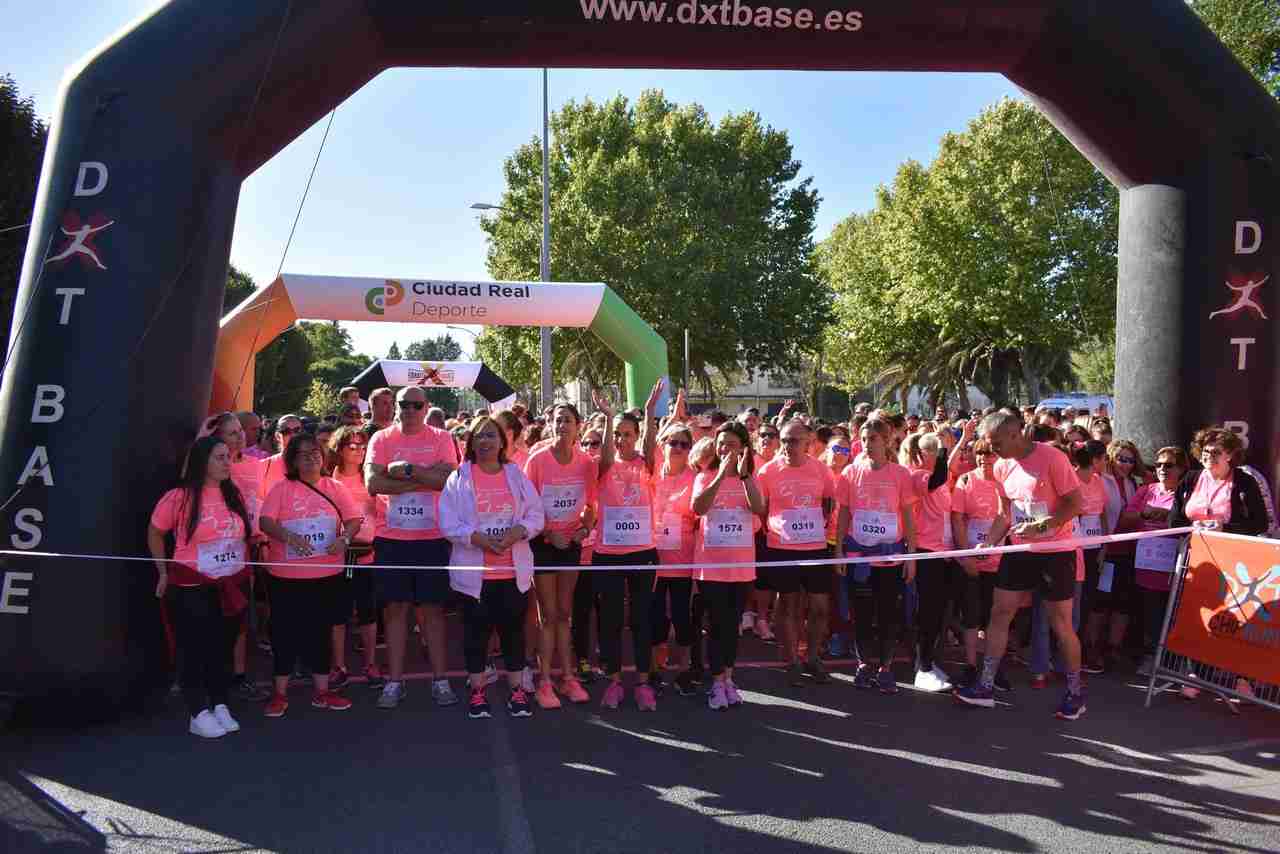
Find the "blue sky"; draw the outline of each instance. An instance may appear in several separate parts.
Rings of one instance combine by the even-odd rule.
[[[285,265],[285,271],[316,274],[485,279],[485,242],[470,203],[498,201],[503,188],[502,162],[516,147],[541,133],[541,76],[538,70],[396,69],[383,72],[339,108]],[[660,88],[676,103],[700,102],[716,120],[728,112],[757,111],[768,125],[788,131],[797,158],[822,197],[816,238],[821,240],[842,217],[873,205],[875,186],[890,180],[903,159],[932,160],[944,132],[962,129],[983,107],[1017,91],[999,75],[893,73],[601,71],[552,70],[550,81],[551,110],[570,99],[607,99],[619,93],[634,99],[645,88]],[[157,4],[153,0],[21,1],[5,15],[9,25],[0,58],[0,73],[12,74],[22,92],[34,97],[40,115],[51,117],[63,70]],[[245,181],[230,259],[263,286],[273,278],[323,130],[322,120]],[[401,344],[444,331],[429,325],[347,323],[359,351],[383,357],[393,340]],[[455,335],[470,352],[471,336]]]

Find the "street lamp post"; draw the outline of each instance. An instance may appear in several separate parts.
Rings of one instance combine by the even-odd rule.
[[[543,109],[542,136],[542,233],[540,249],[540,281],[550,283],[549,245],[550,241],[549,150],[549,98],[548,69],[543,68],[543,92],[542,105]],[[543,325],[540,329],[540,396],[543,409],[550,404],[553,395],[552,376],[552,349],[551,328]],[[484,203],[474,203],[469,207],[474,210],[507,210],[501,206]]]

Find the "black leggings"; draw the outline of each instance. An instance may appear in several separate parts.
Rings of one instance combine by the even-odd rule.
[[[710,673],[714,676],[720,675],[726,667],[731,668],[735,666],[739,642],[738,630],[748,591],[754,586],[751,582],[730,582],[700,581],[699,585],[710,620],[708,651]]]
[[[948,559],[918,560],[915,581],[918,598],[918,610],[917,665],[922,672],[932,669],[948,603],[961,601],[963,593],[962,583],[963,571],[955,561]]]
[[[592,614],[596,614],[596,631],[599,636],[599,615],[596,590],[592,582],[596,572],[589,570],[579,572],[573,595],[571,622],[571,641],[574,654],[579,660],[590,660],[594,651],[591,641],[592,634]]]
[[[651,642],[655,646],[665,642],[673,625],[675,630],[675,642],[681,646],[690,646],[693,641],[693,633],[691,613],[692,578],[657,578],[650,609],[651,625]],[[668,594],[670,598],[670,611],[667,606]]]
[[[469,674],[483,673],[491,633],[496,630],[501,643],[506,671],[510,674],[522,671],[526,664],[524,650],[525,643],[524,628],[528,599],[525,593],[520,592],[514,579],[483,582],[479,600],[467,595],[462,598],[463,645],[466,668]]]
[[[622,638],[627,595],[630,600],[630,617],[636,673],[647,674],[650,668],[652,649],[651,645],[650,606],[655,578],[655,570],[627,570],[623,571],[591,570],[593,589],[600,595],[600,635],[601,663],[605,673],[611,676],[620,673],[622,668]],[[619,555],[593,553],[593,565],[600,566],[639,564],[655,565],[659,562],[657,550],[648,550]]]
[[[853,585],[853,607],[859,660],[866,663],[878,655],[879,663],[886,668],[892,664],[903,614],[903,568],[901,564],[889,567],[871,566],[869,581]]]
[[[343,605],[349,603],[344,577],[340,574],[316,579],[292,579],[270,576],[270,592],[271,614],[270,632],[273,651],[273,674],[277,677],[289,676],[299,661],[314,674],[328,675],[331,664],[331,632],[335,615]]]
[[[963,578],[963,625],[966,630],[984,630],[990,622],[995,585],[998,573],[979,571],[976,577],[965,574]]]
[[[179,682],[190,716],[194,717],[202,711],[227,702],[232,675],[234,646],[239,630],[241,615],[224,616],[217,588],[212,586],[185,587],[169,586],[167,595],[179,659]]]

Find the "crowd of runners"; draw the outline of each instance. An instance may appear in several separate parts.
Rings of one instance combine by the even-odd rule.
[[[655,418],[661,383],[642,409],[618,412],[600,395],[590,416],[563,402],[536,414],[519,405],[498,413],[448,413],[429,406],[422,388],[376,389],[367,403],[347,388],[341,413],[318,422],[287,414],[268,424],[252,413],[221,413],[205,421],[184,462],[179,485],[162,496],[151,516],[149,543],[192,734],[211,739],[239,729],[230,703],[257,700],[273,719],[288,713],[290,680],[310,680],[316,709],[350,709],[355,685],[373,686],[377,708],[394,709],[405,699],[408,645],[421,644],[432,673],[430,696],[440,707],[461,704],[471,718],[491,717],[490,692],[505,671],[505,710],[515,718],[593,699],[610,711],[629,701],[651,712],[665,694],[702,698],[712,711],[743,703],[733,675],[743,634],[774,642],[786,679],[795,686],[830,683],[824,659],[852,659],[855,687],[890,696],[900,690],[894,659],[909,646],[913,687],[985,708],[1010,687],[1004,663],[1025,663],[1033,690],[1063,680],[1056,716],[1072,721],[1086,712],[1085,676],[1132,668],[1135,648],[1151,656],[1167,605],[1179,540],[1168,536],[1077,549],[1072,538],[1203,525],[1256,536],[1276,529],[1267,481],[1245,463],[1241,439],[1228,429],[1205,427],[1184,447],[1163,447],[1148,464],[1133,442],[1114,437],[1106,413],[1006,408],[906,416],[860,404],[846,423],[828,423],[793,411],[690,414],[681,391],[667,417]],[[460,697],[447,676],[447,615],[459,614],[467,680]],[[273,657],[273,684],[265,691],[248,676],[250,620]],[[902,559],[1021,542],[1038,544],[1034,551]],[[940,654],[951,643],[966,662],[947,671]],[[626,641],[635,677],[623,677]],[[348,667],[349,647],[359,652],[362,667]]]

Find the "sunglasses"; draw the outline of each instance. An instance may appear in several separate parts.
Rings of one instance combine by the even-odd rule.
[[[798,437],[781,438],[781,443],[788,446],[799,445],[809,441]]]
[[[1132,465],[1136,464],[1136,459],[1132,457],[1118,456],[1116,459],[1117,463],[1120,464]]]
[[[676,439],[666,441],[667,447],[682,449],[690,449],[693,444],[685,440]]]
[[[426,402],[422,401],[412,401],[404,400],[398,402],[399,408],[403,410],[423,410],[426,406]]]
[[[775,433],[767,432],[761,432],[760,437],[762,440],[769,441],[779,440],[779,434]]]
[[[838,455],[849,455],[851,452],[851,448],[846,446],[832,446],[831,449],[832,453]]]
[[[1201,454],[1202,458],[1216,459],[1225,453],[1222,449],[1214,448],[1207,448],[1202,450]]]
[[[975,457],[983,457],[994,456],[994,452],[990,450],[984,450],[980,451],[975,451],[974,454]]]
[[[1181,467],[1178,463],[1165,461],[1163,462],[1157,462],[1153,465],[1156,469],[1175,468]]]
[[[363,450],[367,447],[367,443],[350,443],[345,446],[345,450]]]
[[[602,441],[598,440],[591,441],[585,440],[580,443],[580,447],[587,448],[597,448],[602,446]]]

